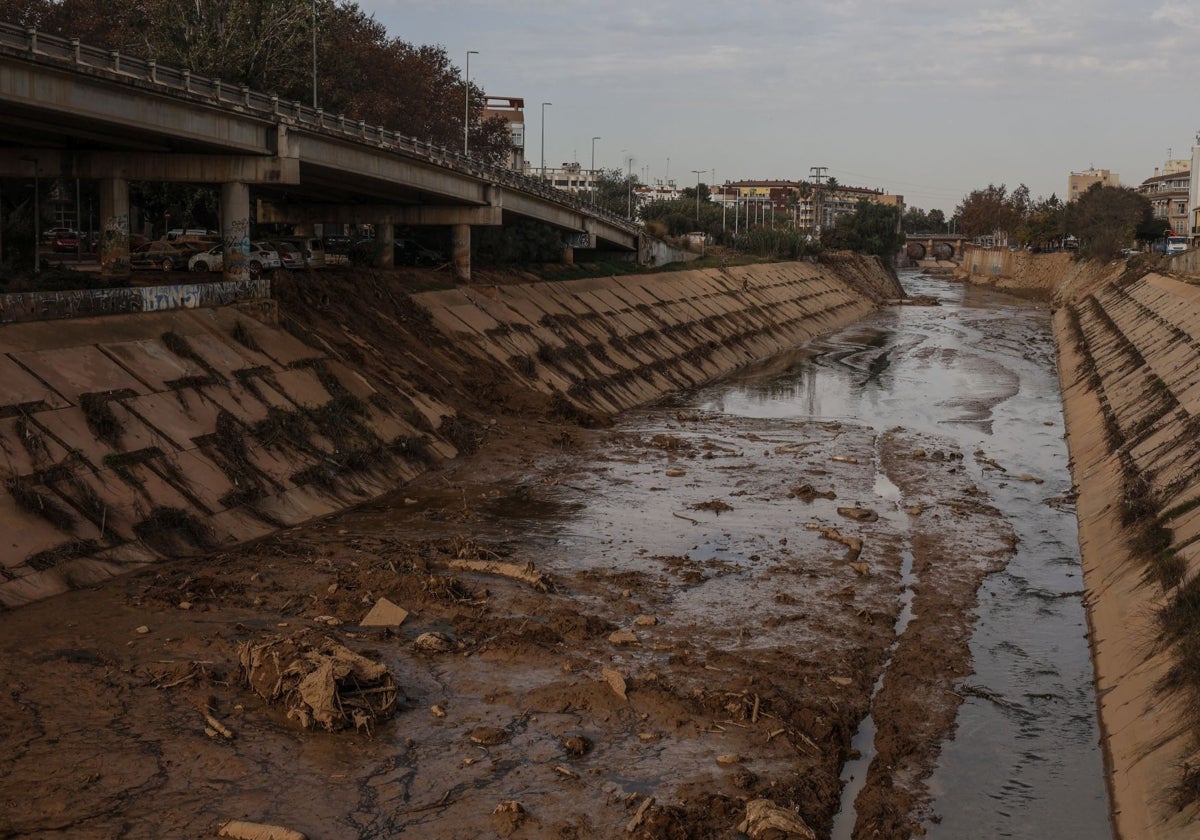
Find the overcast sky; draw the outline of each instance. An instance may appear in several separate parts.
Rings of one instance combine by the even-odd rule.
[[[625,168],[629,154],[640,176],[694,184],[693,169],[716,170],[716,181],[759,178],[799,180],[819,165],[844,183],[902,193],[909,205],[951,212],[966,191],[992,183],[1028,184],[1034,196],[1065,193],[1068,172],[1093,166],[1118,172],[1123,184],[1139,184],[1172,153],[1187,158],[1200,124],[1200,0],[1051,0],[992,2],[925,0],[589,0],[358,0],[391,34],[413,43],[443,45],[460,70],[471,49],[471,80],[491,95],[518,96],[526,100],[526,158],[540,165],[543,101],[546,166],[576,159],[588,167],[595,134],[597,166]]]

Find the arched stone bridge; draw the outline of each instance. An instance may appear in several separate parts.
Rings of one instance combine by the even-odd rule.
[[[906,237],[905,254],[911,262],[934,261],[956,261],[961,259],[963,246],[970,243],[970,239],[960,234],[913,234]]]

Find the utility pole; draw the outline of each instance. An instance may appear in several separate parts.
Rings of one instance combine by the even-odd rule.
[[[545,150],[544,146],[545,128],[545,108],[553,103],[548,102],[541,102],[541,179],[545,180]]]
[[[812,166],[809,171],[814,183],[814,227],[819,236],[824,226],[824,203],[823,199],[825,178],[828,167],[820,166]]]
[[[699,212],[700,200],[699,193],[700,179],[699,175],[708,170],[692,170],[692,173],[696,174],[697,177],[696,182],[696,221],[699,222],[700,216]]]
[[[317,11],[316,0],[312,1],[312,20],[311,24],[312,46],[312,82],[313,104],[315,110],[318,106],[317,83]]]
[[[632,165],[634,158],[631,154],[627,159],[627,218],[632,219]]]

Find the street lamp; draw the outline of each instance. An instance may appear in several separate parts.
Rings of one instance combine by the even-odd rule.
[[[696,220],[698,223],[700,218],[699,211],[700,201],[699,197],[700,175],[709,170],[692,170],[692,173],[697,174],[696,185]]]
[[[632,219],[632,165],[634,158],[631,154],[627,160],[627,218]]]
[[[596,191],[595,160],[595,145],[596,141],[603,138],[597,136],[591,137],[591,202],[593,206],[595,205]]]
[[[468,155],[469,141],[469,122],[470,104],[469,69],[470,55],[475,54],[479,54],[478,51],[469,50],[466,54],[466,64],[464,74],[465,103],[464,118],[464,156]]]
[[[315,110],[318,106],[317,85],[317,5],[316,0],[312,1],[312,23],[311,27],[312,43],[312,75],[313,97],[313,107]]]
[[[544,181],[545,177],[545,149],[544,145],[545,127],[545,107],[553,104],[549,102],[541,102],[541,176]]]

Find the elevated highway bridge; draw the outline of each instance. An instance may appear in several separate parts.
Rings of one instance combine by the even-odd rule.
[[[559,228],[576,247],[637,251],[641,229],[630,220],[602,211],[538,180],[378,127],[237,86],[9,24],[0,25],[0,177],[53,177],[94,179],[99,183],[101,224],[101,269],[108,274],[127,272],[130,229],[128,183],[141,180],[221,185],[221,231],[229,258],[224,262],[227,280],[246,277],[253,187],[259,221],[288,222],[303,226],[318,222],[357,222],[376,225],[377,264],[390,266],[394,228],[399,225],[445,225],[451,228],[456,276],[469,280],[471,226],[508,224],[517,219],[532,219]]]

